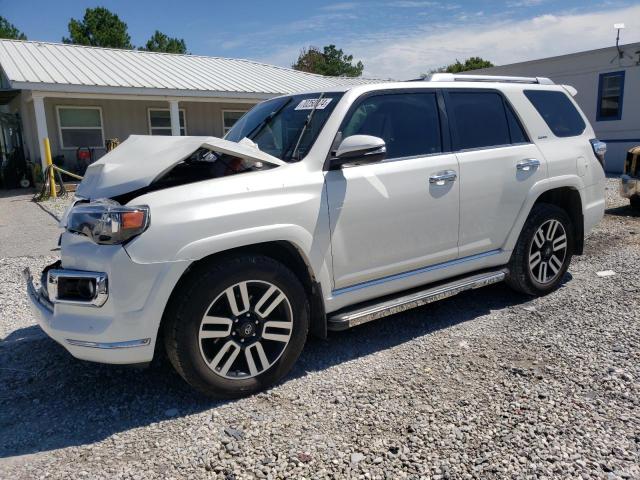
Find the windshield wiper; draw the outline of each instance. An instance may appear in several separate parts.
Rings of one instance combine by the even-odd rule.
[[[314,106],[307,117],[304,124],[298,137],[294,148],[290,158],[293,159],[298,151],[299,146],[306,131],[311,122],[316,110],[324,97],[324,91],[319,96]],[[301,160],[298,157],[297,160]]]
[[[245,136],[247,138],[253,140],[263,129],[265,127],[292,101],[293,97],[289,97],[289,99],[283,103],[277,108],[268,115]]]

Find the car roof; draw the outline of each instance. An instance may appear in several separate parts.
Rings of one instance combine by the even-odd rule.
[[[468,81],[455,81],[447,82],[439,81],[435,82],[426,80],[422,81],[418,80],[413,81],[384,82],[345,86],[338,86],[320,90],[313,90],[297,93],[292,95],[320,93],[342,93],[351,92],[358,95],[374,91],[382,90],[409,89],[413,90],[420,89],[481,89],[507,91],[522,91],[523,89],[564,91],[563,86],[554,84],[516,83],[510,82]]]

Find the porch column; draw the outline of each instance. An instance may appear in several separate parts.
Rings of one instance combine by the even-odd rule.
[[[44,97],[40,95],[32,95],[35,113],[35,117],[37,130],[37,134],[40,156],[41,163],[43,171],[47,168],[46,162],[46,158],[44,144],[44,139],[48,137],[48,133],[46,120],[46,116],[44,104]]]
[[[179,106],[179,100],[169,100],[170,108],[170,114],[171,128],[172,136],[180,136],[180,129]]]

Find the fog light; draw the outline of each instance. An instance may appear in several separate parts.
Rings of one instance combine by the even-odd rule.
[[[93,299],[95,295],[95,284],[94,280],[90,279],[83,279],[78,282],[78,293],[84,298],[88,300]]]
[[[65,278],[63,277],[58,280],[58,299],[65,300],[71,300],[89,301],[94,298],[96,290],[95,283],[95,279],[87,278],[75,278],[71,277]]]
[[[108,290],[108,281],[106,273],[61,269],[49,269],[46,273],[46,288],[50,301],[54,303],[61,303],[81,305],[88,305],[96,307],[101,307],[107,300],[109,295]]]

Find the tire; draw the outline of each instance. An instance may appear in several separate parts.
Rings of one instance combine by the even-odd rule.
[[[554,205],[541,203],[534,206],[521,232],[508,266],[509,273],[505,281],[514,290],[530,295],[538,296],[547,294],[557,288],[569,266],[574,250],[574,227],[567,213],[562,209]]]
[[[632,196],[630,199],[630,203],[631,207],[637,211],[640,211],[640,196],[635,195],[637,196]]]
[[[166,351],[170,361],[179,374],[193,387],[206,395],[219,398],[235,398],[251,394],[274,385],[288,373],[299,356],[305,343],[309,327],[309,303],[304,289],[297,277],[282,264],[268,257],[249,255],[228,258],[196,268],[178,287],[165,314],[163,331]]]

